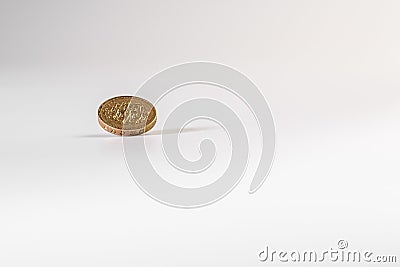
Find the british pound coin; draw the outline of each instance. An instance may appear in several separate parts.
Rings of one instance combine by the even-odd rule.
[[[102,103],[98,109],[98,122],[103,129],[113,134],[120,135],[137,135],[145,133],[154,127],[157,119],[157,113],[155,107],[148,101],[142,98],[134,96],[119,96],[107,100],[103,103]]]

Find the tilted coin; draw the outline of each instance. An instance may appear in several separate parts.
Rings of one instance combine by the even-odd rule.
[[[101,127],[112,134],[121,135],[137,135],[145,133],[154,127],[157,119],[157,113],[155,107],[148,101],[142,98],[134,96],[119,96],[107,100],[101,104],[98,110],[98,120]]]

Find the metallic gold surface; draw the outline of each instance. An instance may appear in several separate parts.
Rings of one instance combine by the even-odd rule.
[[[148,131],[154,127],[157,119],[157,113],[155,107],[147,100],[134,96],[119,96],[107,100],[101,104],[98,110],[98,120],[101,127],[112,134],[121,135],[138,135]]]

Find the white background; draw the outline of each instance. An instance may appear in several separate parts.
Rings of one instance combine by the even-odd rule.
[[[400,1],[106,1],[14,1],[0,0],[0,112],[1,116],[0,163],[0,266],[259,266],[258,253],[267,245],[277,250],[314,249],[318,251],[335,248],[338,239],[346,239],[351,249],[370,250],[383,255],[400,255],[399,229],[400,67]],[[97,125],[97,108],[102,101],[115,95],[132,94],[149,77],[169,66],[195,60],[219,62],[233,67],[250,77],[259,87],[269,103],[275,118],[277,139],[275,163],[267,180],[255,195],[247,193],[254,170],[250,168],[237,188],[221,201],[201,209],[185,210],[167,207],[151,199],[135,185],[125,165],[121,139],[105,132]],[[186,135],[201,136],[208,131],[195,131]],[[256,163],[257,153],[249,157]]]

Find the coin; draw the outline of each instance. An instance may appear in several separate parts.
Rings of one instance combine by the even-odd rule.
[[[137,135],[145,133],[154,127],[157,119],[157,113],[155,107],[148,101],[142,98],[134,96],[119,96],[107,100],[101,104],[98,110],[98,122],[103,129],[113,134],[120,135]]]

